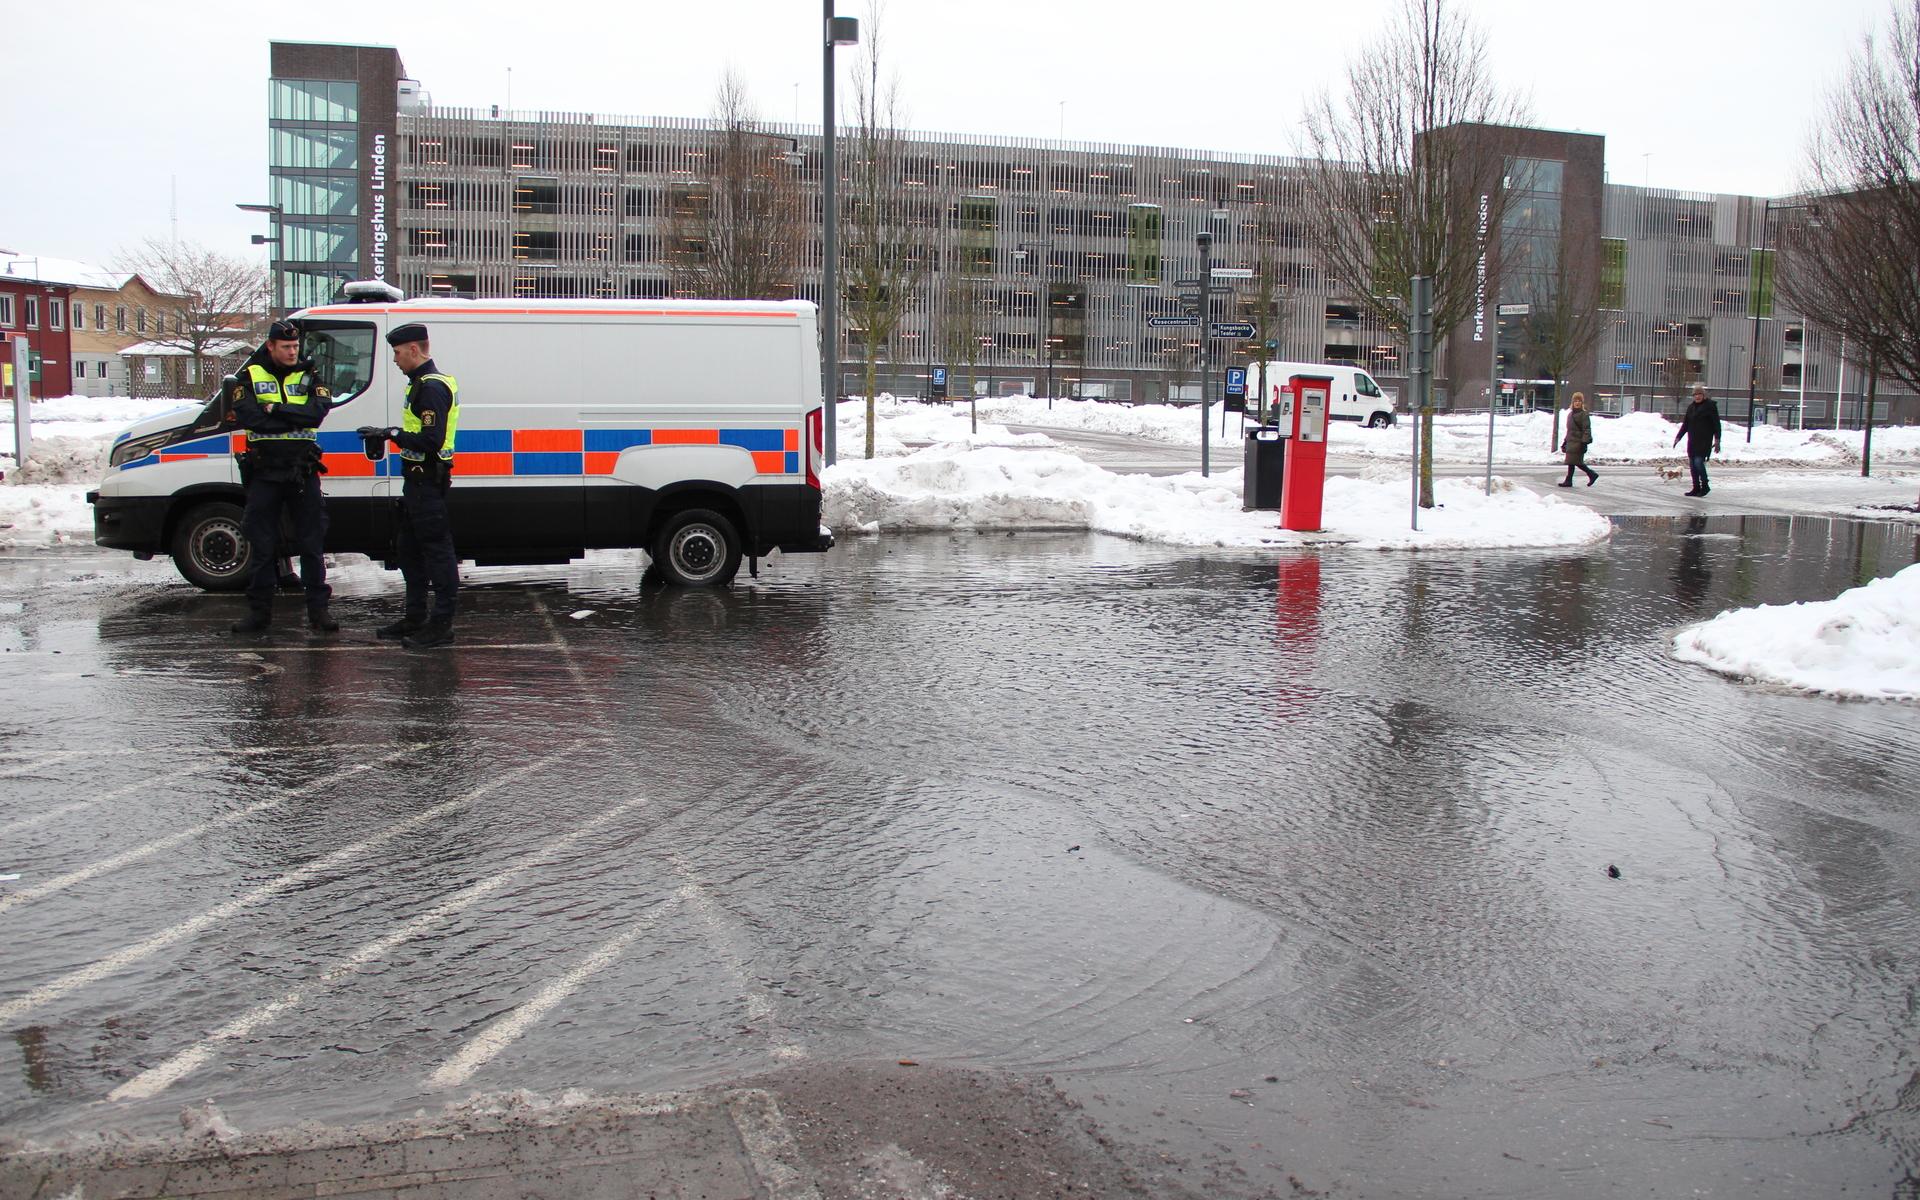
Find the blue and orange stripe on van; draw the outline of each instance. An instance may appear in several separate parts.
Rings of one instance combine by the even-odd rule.
[[[456,433],[455,474],[462,477],[608,476],[614,472],[621,451],[653,445],[731,445],[749,452],[758,474],[800,474],[800,432],[793,428],[468,429]],[[381,461],[367,459],[357,433],[325,430],[317,435],[327,473],[337,477],[397,477],[402,471],[400,456],[391,453]],[[123,471],[160,463],[229,455],[245,450],[244,434],[223,434],[169,447],[159,453],[122,465]]]

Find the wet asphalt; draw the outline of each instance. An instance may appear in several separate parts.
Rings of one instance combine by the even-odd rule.
[[[643,587],[638,557],[611,554],[567,567],[471,570],[452,652],[402,652],[370,634],[393,610],[398,578],[358,562],[338,578],[339,637],[310,637],[291,620],[265,640],[228,636],[242,602],[192,591],[166,566],[93,551],[0,558],[0,875],[0,1066],[0,1127],[16,1138],[171,1128],[181,1106],[214,1100],[237,1126],[382,1119],[505,1090],[630,1092],[697,1087],[789,1068],[909,1060],[1053,1081],[1135,1162],[1156,1165],[1206,1196],[1913,1195],[1920,1186],[1920,808],[1920,710],[1757,689],[1671,660],[1671,633],[1726,607],[1825,598],[1920,559],[1914,529],[1822,518],[1623,518],[1611,543],[1574,552],[1205,554],[1080,534],[894,536],[778,560],[724,593]]]

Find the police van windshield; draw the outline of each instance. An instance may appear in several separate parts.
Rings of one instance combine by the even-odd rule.
[[[366,389],[374,376],[375,327],[369,323],[307,320],[302,322],[304,333],[302,348],[303,357],[313,362],[317,379],[331,389],[333,405],[344,404]]]

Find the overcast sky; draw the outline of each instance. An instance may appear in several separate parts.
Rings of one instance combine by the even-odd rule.
[[[267,219],[235,211],[235,201],[265,201],[268,44],[275,39],[390,44],[438,105],[506,105],[516,108],[649,116],[709,116],[720,75],[734,67],[767,120],[820,120],[822,5],[814,0],[554,0],[511,4],[334,0],[268,4],[197,0],[193,4],[94,2],[10,6],[1,66],[0,147],[10,166],[0,191],[0,249],[112,263],[119,251],[174,232],[222,251],[263,257],[247,240]],[[882,63],[896,74],[910,126],[920,130],[1170,146],[1247,153],[1295,153],[1304,101],[1333,83],[1377,35],[1399,0],[1287,3],[1269,0],[886,0],[880,22]],[[1604,134],[1611,180],[1700,191],[1777,194],[1794,188],[1811,118],[1863,33],[1886,22],[1887,0],[1614,0],[1604,6],[1555,0],[1457,0],[1485,28],[1501,78],[1530,97],[1537,125]],[[867,0],[839,0],[839,13],[868,21]],[[841,98],[853,56],[841,51]]]

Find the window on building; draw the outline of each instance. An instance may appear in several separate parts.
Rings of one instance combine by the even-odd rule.
[[[269,84],[270,90],[269,115],[271,119],[343,123],[358,121],[357,83],[350,81],[272,79]]]
[[[136,310],[135,323],[135,330],[139,333],[145,333],[147,330],[147,312],[143,307]]]
[[[358,225],[354,222],[287,222],[282,225],[283,249],[286,261],[320,263],[350,263],[358,261]]]
[[[351,177],[276,175],[271,179],[274,202],[280,204],[286,214],[296,216],[357,216],[357,181]]]
[[[85,328],[85,305],[77,301],[72,304],[72,315],[73,329],[78,332]]]
[[[15,324],[14,299],[11,295],[0,294],[0,326],[11,327]]]
[[[96,363],[96,378],[101,379],[107,379],[109,371],[109,362],[103,359]]]
[[[25,327],[29,329],[35,329],[39,328],[40,317],[39,298],[35,296],[26,296],[25,301]]]
[[[1160,206],[1151,204],[1136,204],[1128,207],[1126,284],[1155,285],[1161,281],[1161,247],[1163,224],[1163,214]]]
[[[559,211],[559,184],[557,178],[526,176],[517,181],[514,192],[514,211],[523,213],[552,214]]]
[[[83,381],[86,376],[86,363],[76,360],[74,363],[74,379]]]
[[[1627,268],[1627,239],[1603,238],[1601,248],[1601,275],[1598,305],[1604,309],[1624,309],[1626,272]]]
[[[49,303],[49,328],[53,330],[60,330],[64,328],[65,320],[65,300],[58,298],[50,298]]]
[[[94,330],[105,332],[106,328],[105,305],[97,302],[94,307]]]
[[[357,168],[357,129],[307,128],[298,129],[272,128],[270,132],[269,168],[282,168],[328,170],[352,170]]]
[[[127,332],[127,310],[125,306],[116,306],[115,315],[115,324],[116,332],[123,333]]]

